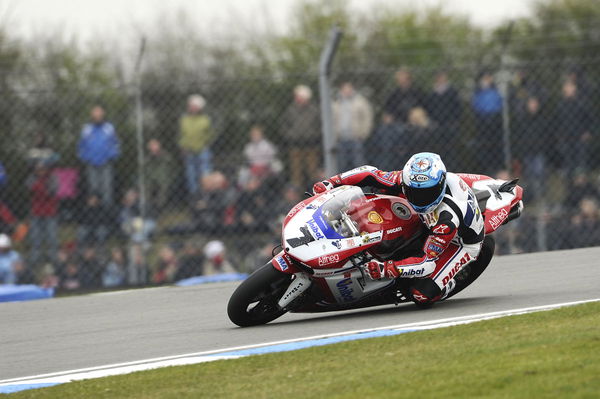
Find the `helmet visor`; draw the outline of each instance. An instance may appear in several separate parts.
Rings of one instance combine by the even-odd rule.
[[[434,203],[440,196],[445,187],[445,178],[442,178],[435,186],[424,188],[410,187],[409,185],[405,184],[402,185],[404,194],[409,202],[413,205],[421,208],[426,207]]]

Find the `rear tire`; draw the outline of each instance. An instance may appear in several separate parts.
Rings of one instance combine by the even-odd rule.
[[[241,327],[245,327],[265,324],[283,315],[288,310],[280,309],[277,303],[288,287],[292,279],[291,275],[279,271],[272,266],[271,263],[268,263],[253,273],[235,290],[230,299],[227,308],[228,316],[232,322]]]
[[[483,242],[481,251],[477,259],[465,266],[465,268],[458,273],[455,278],[457,284],[455,288],[445,299],[446,300],[457,294],[466,288],[476,280],[485,270],[489,264],[495,252],[495,240],[490,236],[486,236]]]

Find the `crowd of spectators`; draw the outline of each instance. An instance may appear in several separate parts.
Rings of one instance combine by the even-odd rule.
[[[97,104],[90,109],[90,121],[81,128],[77,150],[81,167],[57,167],[61,156],[53,151],[45,135],[39,134],[26,156],[31,172],[24,183],[29,193],[30,211],[26,221],[18,221],[0,194],[0,283],[41,283],[71,290],[167,283],[202,274],[245,271],[268,260],[273,243],[268,239],[259,243],[242,237],[278,236],[281,220],[312,182],[323,179],[319,110],[307,85],[297,85],[290,95],[290,103],[277,126],[250,125],[237,165],[223,165],[214,146],[219,136],[206,109],[207,100],[199,94],[190,95],[172,147],[153,137],[146,142],[143,192],[137,185],[119,189],[115,185],[115,168],[122,154],[118,128],[107,120],[105,108]],[[526,187],[526,201],[535,211],[523,217],[513,235],[520,251],[600,245],[599,176],[593,172],[592,142],[598,138],[597,120],[591,110],[592,88],[583,86],[580,74],[568,72],[557,89],[560,93],[555,99],[522,71],[517,71],[504,99],[491,71],[480,72],[467,99],[444,70],[435,74],[429,90],[415,85],[410,69],[400,68],[394,75],[396,85],[382,104],[374,104],[351,80],[341,80],[331,108],[338,168],[341,172],[368,163],[387,171],[401,168],[411,152],[426,151],[438,152],[452,171],[467,165],[470,172],[505,177],[507,165]],[[510,117],[512,164],[506,165],[503,139],[506,129],[506,106]],[[236,249],[250,265],[235,264],[226,247],[227,238],[236,237]],[[547,197],[553,179],[561,182],[563,192],[558,202]],[[0,163],[0,193],[10,175],[10,162]],[[75,198],[69,219],[61,211],[61,206]],[[539,228],[555,232],[541,246]],[[183,217],[178,217],[171,204],[184,208]],[[180,178],[183,190],[175,186]],[[14,247],[23,248],[21,255]]]

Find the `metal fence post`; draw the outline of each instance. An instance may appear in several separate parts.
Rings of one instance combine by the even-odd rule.
[[[137,151],[138,173],[138,184],[140,203],[140,211],[142,220],[145,220],[146,212],[146,192],[144,170],[145,163],[144,144],[143,121],[142,85],[142,77],[141,66],[146,44],[146,40],[143,36],[141,40],[139,53],[136,62],[134,71],[135,81],[135,103],[136,125],[136,143]]]
[[[330,31],[329,37],[321,54],[319,64],[319,86],[321,114],[323,151],[326,176],[331,176],[337,173],[337,164],[335,156],[335,143],[332,126],[332,112],[330,79],[331,65],[342,37],[342,31],[337,27],[333,27]]]

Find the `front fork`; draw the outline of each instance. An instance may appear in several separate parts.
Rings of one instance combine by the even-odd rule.
[[[278,302],[278,306],[282,309],[287,308],[293,301],[297,299],[301,296],[309,289],[312,284],[312,282],[308,276],[304,272],[294,273],[295,278],[292,281],[284,294]]]

